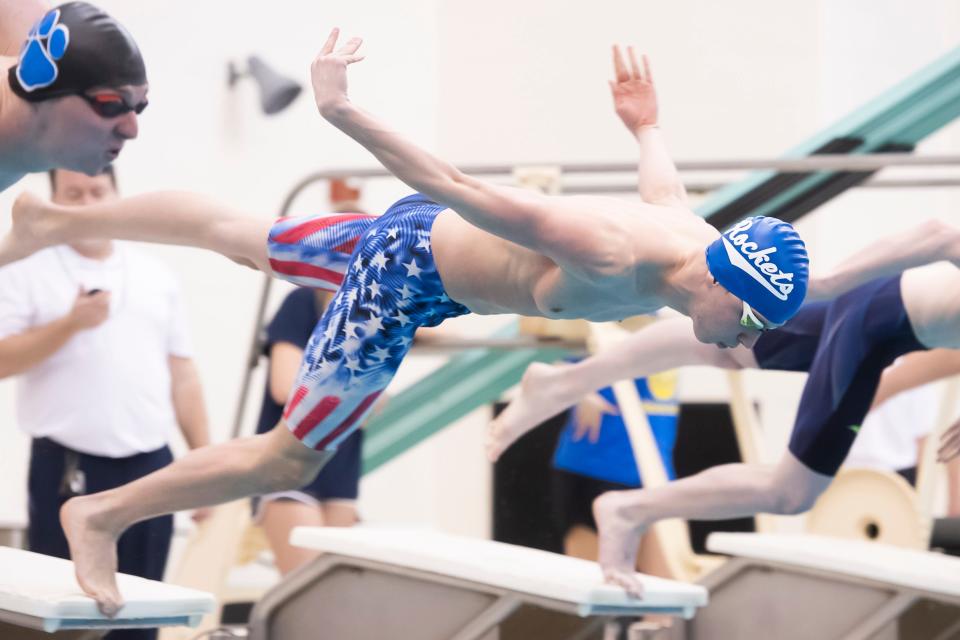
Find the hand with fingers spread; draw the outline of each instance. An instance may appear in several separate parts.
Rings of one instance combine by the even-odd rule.
[[[348,102],[346,69],[348,65],[362,60],[364,56],[355,54],[362,43],[362,39],[357,37],[351,38],[339,48],[335,50],[340,33],[339,28],[334,28],[328,37],[320,52],[311,65],[311,77],[316,103],[322,115]]]
[[[609,82],[614,101],[615,110],[628,129],[635,135],[644,127],[656,126],[658,122],[658,107],[655,87],[647,55],[642,55],[643,65],[642,73],[632,46],[627,48],[628,66],[625,62],[619,46],[613,45],[613,61],[616,80]]]

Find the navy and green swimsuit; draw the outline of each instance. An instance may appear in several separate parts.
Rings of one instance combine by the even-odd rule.
[[[789,444],[789,450],[811,470],[826,475],[834,475],[842,464],[871,405],[883,370],[902,354],[927,349],[917,338],[907,316],[900,290],[901,276],[875,280],[854,289],[832,301],[807,304],[780,329],[765,333],[752,348],[761,369],[809,372],[809,376],[802,395],[796,421]]]

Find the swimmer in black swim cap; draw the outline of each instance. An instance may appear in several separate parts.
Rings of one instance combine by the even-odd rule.
[[[85,2],[68,2],[47,12],[30,30],[17,58],[0,58],[6,69],[7,83],[0,83],[0,191],[27,173],[56,167],[96,174],[118,156],[126,140],[136,138],[138,131],[137,115],[146,107],[148,89],[145,68],[139,49],[131,36],[117,21],[101,10]]]

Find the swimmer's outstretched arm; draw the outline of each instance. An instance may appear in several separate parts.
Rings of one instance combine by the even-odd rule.
[[[820,300],[833,298],[873,279],[895,275],[907,269],[945,260],[960,266],[960,228],[938,220],[929,220],[904,232],[897,233],[878,240],[850,257],[826,274],[811,278],[806,300]]]
[[[689,318],[673,318],[657,322],[631,335],[615,345],[577,363],[551,365],[536,363],[530,365],[523,377],[519,393],[489,426],[486,446],[488,457],[493,461],[518,438],[544,421],[573,405],[589,393],[624,379],[633,379],[688,365],[706,365],[729,369],[756,368],[757,364],[751,351],[743,347],[726,350],[696,340]]]
[[[960,374],[960,350],[948,349],[934,349],[927,351],[920,351],[907,354],[885,370],[875,395],[871,410],[879,406],[891,397],[922,385]]]
[[[686,190],[666,147],[659,125],[657,95],[650,66],[646,55],[642,56],[643,64],[642,72],[632,47],[627,48],[629,66],[625,61],[618,46],[613,46],[615,80],[610,83],[616,113],[637,141],[639,149],[638,176],[638,186],[641,197],[647,202],[667,206],[688,207],[688,200]]]
[[[705,344],[696,339],[690,318],[678,317],[659,321],[626,337],[621,341],[569,367],[572,377],[577,378],[578,390],[588,393],[610,385],[620,380],[640,378],[683,366],[710,366],[727,369],[756,368],[756,362],[749,349],[742,347],[734,349],[722,349],[712,344]]]
[[[567,199],[547,196],[536,192],[491,184],[464,174],[451,164],[418,147],[351,102],[347,95],[346,66],[363,59],[356,53],[362,41],[354,37],[335,51],[339,31],[334,29],[312,66],[312,79],[317,106],[324,118],[369,150],[389,171],[412,188],[453,209],[470,223],[486,231],[546,255],[567,271],[586,278],[626,268],[633,263],[631,239],[621,224],[578,206],[572,206]]]

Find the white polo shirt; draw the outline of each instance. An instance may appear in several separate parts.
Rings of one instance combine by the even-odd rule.
[[[64,317],[71,309],[81,285],[85,290],[99,289],[111,292],[111,308],[107,321],[96,327],[78,332],[55,354],[17,377],[16,406],[19,426],[32,437],[47,437],[75,450],[100,456],[123,457],[164,447],[177,425],[172,401],[169,356],[190,357],[192,351],[180,302],[179,288],[172,274],[162,264],[122,243],[114,243],[114,252],[104,261],[87,259],[65,245],[43,250],[20,262],[0,268],[0,340]]]

